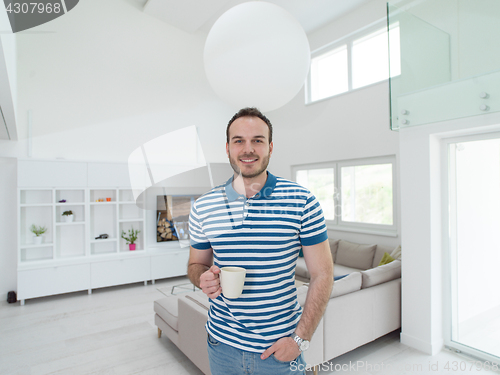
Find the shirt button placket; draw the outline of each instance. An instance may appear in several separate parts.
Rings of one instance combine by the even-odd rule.
[[[247,218],[249,214],[250,202],[248,200],[245,202],[244,213],[244,219],[246,219]]]

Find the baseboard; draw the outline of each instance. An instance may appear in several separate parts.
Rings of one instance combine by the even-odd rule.
[[[432,343],[430,343],[404,333],[401,333],[400,338],[402,344],[406,345],[422,352],[429,355],[435,355],[443,349],[444,345],[444,340],[438,340]]]

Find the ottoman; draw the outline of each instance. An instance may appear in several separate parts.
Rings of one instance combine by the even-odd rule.
[[[165,332],[166,336],[177,346],[179,346],[178,321],[178,296],[171,295],[155,301],[154,300],[155,323],[158,328],[158,338],[162,337],[161,336],[162,332]]]
[[[209,302],[207,296],[201,291],[176,295],[170,295],[154,302],[155,322],[158,328],[158,338],[163,331],[171,341],[205,374],[211,374],[210,369],[206,342],[207,338],[205,327],[208,317]],[[323,319],[321,319],[315,333],[309,349],[304,354],[306,362],[310,365],[315,365],[322,362],[323,354]],[[297,289],[298,302],[303,306],[305,302],[308,288],[307,283]],[[316,366],[313,373],[317,374],[317,368]]]
[[[158,328],[158,336],[160,339],[162,331],[204,374],[210,375],[209,361],[208,357],[206,340],[207,336],[205,326],[208,316],[208,312],[209,304],[207,296],[200,291],[194,293],[175,295],[170,295],[154,302],[155,319],[155,323]]]

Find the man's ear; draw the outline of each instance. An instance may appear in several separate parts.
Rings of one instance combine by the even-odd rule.
[[[271,156],[273,149],[273,143],[272,141],[269,145],[269,155]]]
[[[226,143],[226,154],[229,158],[229,146],[227,142]]]

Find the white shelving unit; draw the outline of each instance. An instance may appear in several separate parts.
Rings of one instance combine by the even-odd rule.
[[[19,191],[18,196],[19,207],[18,224],[18,242],[19,246],[18,263],[27,263],[35,261],[54,259],[54,230],[55,226],[53,221],[54,203],[54,193],[53,189],[24,189]],[[34,236],[29,229],[33,224],[47,228],[47,230],[42,236],[42,244],[38,245],[34,244]]]
[[[149,203],[150,211],[139,208],[129,185],[128,166],[122,163],[107,163],[29,160],[18,160],[18,273],[17,296],[23,305],[26,299],[85,290],[90,294],[92,289],[130,283],[154,281],[159,279],[186,275],[189,250],[177,243],[156,243],[156,195],[164,193],[161,188],[142,198]],[[140,230],[135,250],[131,251],[121,235],[122,231],[126,232],[132,228]],[[41,245],[35,245],[29,229],[32,224],[48,227]],[[193,188],[179,187],[174,194],[196,194],[209,190],[202,186]],[[73,222],[66,222],[61,214],[70,209],[74,216]],[[108,234],[108,239],[96,239],[100,234]],[[138,202],[142,208],[145,202]],[[191,186],[189,181],[185,186]],[[194,183],[199,179],[193,178]]]
[[[153,281],[157,279],[185,275],[189,250],[183,249],[162,251],[155,247],[148,251],[146,237],[147,229],[145,211],[137,206],[130,188],[18,188],[19,211],[18,234],[18,298],[23,305],[26,299],[84,290],[90,294],[92,289],[130,283]],[[126,232],[131,228],[140,230],[136,244],[136,250],[131,251],[121,235],[122,230]],[[33,244],[33,236],[29,229],[32,224],[48,228],[41,245]],[[75,217],[72,222],[65,222],[62,213],[70,209]],[[108,234],[108,239],[95,239],[102,234]]]

